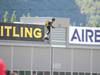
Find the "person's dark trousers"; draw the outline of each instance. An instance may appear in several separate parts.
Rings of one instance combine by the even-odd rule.
[[[51,30],[50,27],[51,26],[47,26],[48,31],[47,35],[49,35]]]

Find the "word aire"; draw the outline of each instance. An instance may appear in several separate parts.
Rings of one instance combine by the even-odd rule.
[[[27,24],[21,24],[7,23],[0,23],[0,40],[18,40],[31,41],[38,41],[42,40],[42,39],[44,35],[44,26],[43,25],[39,25]]]
[[[95,44],[100,45],[100,28],[92,27],[74,27],[70,26],[69,29],[69,43],[74,44],[92,44],[97,45]]]

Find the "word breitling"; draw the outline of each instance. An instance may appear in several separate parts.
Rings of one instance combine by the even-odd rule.
[[[14,26],[9,25],[5,26],[7,25],[2,26],[4,25],[0,25],[0,37],[5,37],[3,36],[8,37],[21,37],[28,38],[26,37],[30,38],[34,38],[33,37],[38,39],[39,38],[43,37],[42,36],[42,32],[41,28],[37,27],[32,28],[34,27],[30,27],[22,26],[24,27],[19,26],[15,26],[13,25]]]

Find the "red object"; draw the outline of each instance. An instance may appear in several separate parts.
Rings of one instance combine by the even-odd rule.
[[[0,60],[0,75],[6,75],[6,67],[4,62],[1,58]]]

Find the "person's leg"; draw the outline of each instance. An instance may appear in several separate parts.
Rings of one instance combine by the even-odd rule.
[[[50,33],[50,26],[47,26],[48,31],[47,34],[48,36]]]
[[[47,34],[45,34],[45,39],[48,40],[49,40],[50,32],[50,26],[47,26]]]

